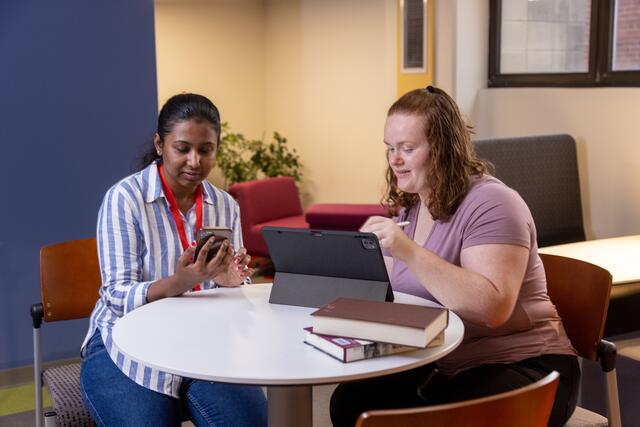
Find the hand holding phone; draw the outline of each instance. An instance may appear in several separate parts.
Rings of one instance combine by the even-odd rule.
[[[206,242],[210,239],[215,239],[207,254],[206,262],[208,262],[216,256],[224,240],[232,241],[232,230],[227,227],[209,227],[200,229],[197,234],[197,243],[194,256],[194,260],[197,260],[200,251]]]

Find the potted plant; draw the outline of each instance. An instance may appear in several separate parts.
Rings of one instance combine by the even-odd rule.
[[[223,122],[221,131],[220,144],[217,154],[217,163],[224,177],[226,186],[236,183],[256,179],[260,177],[291,176],[299,183],[302,175],[301,170],[302,165],[295,149],[290,150],[287,144],[287,139],[283,137],[277,132],[273,132],[273,140],[267,144],[261,140],[253,140],[245,138],[244,134],[231,132],[228,124]]]

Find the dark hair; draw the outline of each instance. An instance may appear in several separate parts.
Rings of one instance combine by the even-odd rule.
[[[216,134],[217,138],[216,144],[219,145],[221,128],[220,115],[218,109],[209,99],[201,95],[189,93],[175,95],[168,99],[161,109],[158,118],[157,129],[156,131],[163,142],[167,134],[171,132],[177,123],[188,120],[205,121],[209,122],[212,126]],[[147,144],[145,150],[140,159],[140,169],[143,169],[154,161],[162,158],[157,153],[152,139],[151,144]]]
[[[414,90],[404,95],[390,107],[387,117],[396,114],[406,114],[424,117],[424,130],[430,153],[427,163],[427,180],[430,192],[427,208],[435,220],[446,221],[453,215],[469,188],[470,176],[491,173],[491,166],[477,157],[471,139],[471,128],[466,124],[458,107],[453,99],[441,89],[430,86],[426,88]],[[389,165],[386,174],[387,188],[383,201],[392,213],[397,214],[401,208],[410,208],[419,202],[419,195],[402,192],[397,185],[397,178]]]

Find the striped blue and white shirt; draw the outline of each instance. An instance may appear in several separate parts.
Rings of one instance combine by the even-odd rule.
[[[98,300],[90,318],[90,326],[82,348],[98,328],[107,351],[114,362],[132,380],[144,387],[177,398],[182,378],[138,363],[118,351],[112,343],[112,329],[119,318],[147,302],[147,292],[150,285],[156,281],[174,274],[177,261],[183,251],[176,226],[172,217],[169,204],[164,194],[156,162],[144,169],[120,181],[107,191],[98,215],[97,234],[98,253],[102,279]],[[203,180],[203,227],[212,226],[230,227],[233,231],[233,245],[236,249],[242,247],[239,205],[230,195]],[[181,213],[188,241],[195,241],[195,205],[185,215]],[[202,289],[216,288],[214,281],[204,281]]]

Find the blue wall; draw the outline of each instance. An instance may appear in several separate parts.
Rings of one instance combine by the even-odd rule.
[[[108,187],[131,172],[142,145],[153,133],[157,109],[153,0],[1,0],[0,8],[0,208],[0,370],[32,364],[32,331],[29,312],[30,304],[40,301],[39,280],[39,250],[41,246],[56,242],[94,236],[97,213],[102,198]],[[79,320],[44,325],[42,335],[45,361],[76,356],[89,321]]]

